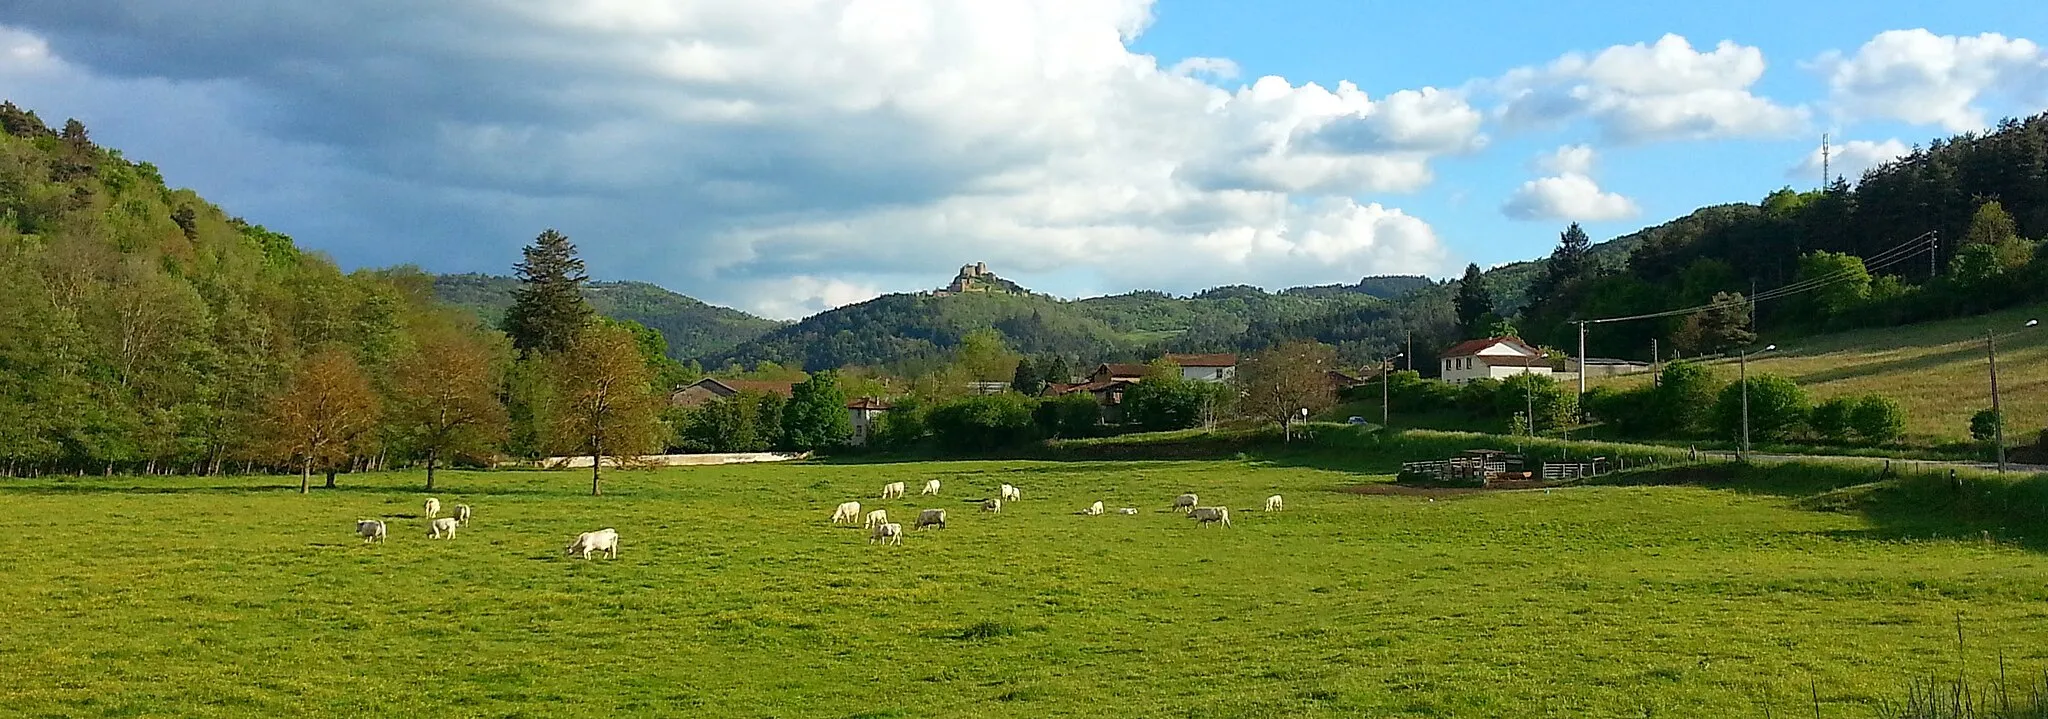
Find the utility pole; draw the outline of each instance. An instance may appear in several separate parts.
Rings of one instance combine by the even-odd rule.
[[[1404,352],[1406,369],[1413,372],[1413,345],[1412,347],[1413,334],[1412,330],[1406,331],[1406,343]]]
[[[1382,399],[1383,409],[1381,425],[1383,429],[1390,427],[1390,407],[1389,376],[1393,370],[1394,364],[1393,360],[1403,358],[1407,353],[1403,353],[1386,359],[1381,363],[1382,385]]]
[[[1995,345],[1995,333],[1987,328],[1987,353],[1988,357],[1992,411],[1995,421],[1995,453],[1997,469],[2001,473],[2006,471],[2006,449],[2003,428],[2005,423],[2003,418],[1998,387]]]
[[[1831,156],[1830,135],[1824,132],[1822,140],[1823,172],[1821,187],[1824,191],[1829,185],[1832,180],[1830,173],[1830,164]]]
[[[1535,357],[1525,357],[1525,370],[1523,379],[1525,390],[1525,400],[1526,404],[1525,415],[1525,423],[1529,437],[1533,440],[1535,435],[1533,405],[1533,378],[1531,374],[1531,363]]]
[[[1586,344],[1587,322],[1581,320],[1578,324],[1578,392],[1581,402],[1586,391]]]
[[[1746,350],[1738,350],[1741,391],[1741,439],[1737,459],[1746,461],[1750,448],[1749,405],[1749,398],[1746,374]]]
[[[1652,371],[1653,377],[1653,388],[1661,387],[1661,354],[1658,340],[1654,338],[1651,340],[1653,355]]]

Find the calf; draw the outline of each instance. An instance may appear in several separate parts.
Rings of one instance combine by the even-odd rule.
[[[916,528],[922,529],[932,525],[942,529],[946,527],[946,512],[942,509],[924,509],[920,513],[915,523]]]
[[[380,542],[386,539],[387,529],[385,523],[380,520],[359,520],[356,525],[358,534],[364,538],[365,543]]]
[[[435,498],[427,498],[424,503],[424,510],[427,518],[432,519],[436,517],[441,507],[439,500]]]
[[[872,528],[876,526],[888,522],[886,510],[881,509],[877,509],[867,513],[864,524],[865,528]]]
[[[605,528],[597,531],[582,533],[566,548],[565,555],[580,555],[587,560],[593,552],[603,552],[609,558],[615,559],[618,542],[618,534],[613,528]]]
[[[1005,483],[1000,486],[1000,499],[1007,501],[1021,501],[1021,491],[1012,485]]]
[[[860,521],[861,505],[856,501],[850,501],[838,505],[833,514],[831,520],[834,525],[842,522],[851,523]]]
[[[884,523],[875,526],[871,534],[870,543],[880,541],[885,544],[893,544],[900,545],[902,540],[902,529],[899,523]]]
[[[454,517],[431,519],[429,538],[434,539],[452,539],[458,523]]]
[[[465,504],[459,504],[454,506],[454,515],[460,525],[466,527],[470,521],[472,513],[471,508]]]
[[[1224,507],[1197,507],[1190,511],[1189,516],[1196,519],[1202,524],[1213,523],[1219,523],[1223,526],[1230,526],[1229,511]]]
[[[1275,494],[1267,498],[1265,504],[1265,511],[1272,512],[1282,511],[1284,507],[1283,496]]]
[[[938,479],[931,479],[926,482],[921,492],[921,496],[930,495],[940,495],[941,483]]]
[[[989,512],[993,513],[1001,511],[1002,503],[1001,499],[992,498],[984,501],[981,506],[982,512]]]
[[[1080,513],[1087,516],[1098,516],[1104,514],[1105,510],[1104,505],[1101,501],[1096,501]]]
[[[1185,493],[1177,497],[1173,500],[1172,509],[1177,510],[1185,509],[1191,511],[1197,506],[1199,501],[1197,495],[1193,493]]]
[[[905,483],[900,481],[885,484],[882,489],[881,495],[881,499],[885,499],[900,498],[904,496],[906,489]]]

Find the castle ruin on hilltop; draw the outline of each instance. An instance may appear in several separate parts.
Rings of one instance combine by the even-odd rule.
[[[969,265],[963,265],[958,273],[948,286],[932,293],[936,296],[946,296],[970,293],[1014,294],[1029,294],[1025,289],[1013,282],[999,277],[989,271],[985,263],[977,262]]]

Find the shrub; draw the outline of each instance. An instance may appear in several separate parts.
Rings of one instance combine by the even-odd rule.
[[[1584,398],[1585,409],[1596,420],[1604,423],[1621,435],[1639,437],[1653,436],[1659,431],[1656,407],[1656,396],[1653,388],[1643,387],[1628,389],[1617,389],[1604,385],[1589,389]]]
[[[1716,395],[1722,391],[1722,385],[1709,367],[1690,362],[1677,361],[1670,364],[1661,372],[1658,385],[1654,392],[1655,399],[1653,416],[1656,420],[1656,431],[1684,435],[1703,434],[1707,429],[1714,410]]]
[[[1511,417],[1519,413],[1526,414],[1528,405],[1533,404],[1535,430],[1539,432],[1555,430],[1576,424],[1578,407],[1576,394],[1572,389],[1548,376],[1524,374],[1514,376],[1499,383],[1493,394],[1495,404],[1492,417]]]
[[[1906,422],[1905,412],[1899,403],[1889,398],[1878,395],[1867,395],[1856,402],[1849,416],[1849,425],[1862,440],[1874,444],[1881,444],[1893,441],[1903,435]]]
[[[1815,434],[1827,440],[1839,442],[1848,440],[1851,432],[1851,416],[1858,403],[1853,398],[1839,397],[1821,403],[1814,407],[1809,417],[1809,426]]]
[[[1990,409],[1984,409],[1974,414],[1970,421],[1970,433],[1973,438],[1979,441],[1995,441],[2003,420],[1997,411]]]
[[[944,449],[957,451],[979,451],[1017,445],[1034,439],[1034,400],[1014,393],[1005,393],[959,399],[933,407],[926,416],[925,421],[934,437]]]
[[[1218,384],[1182,379],[1176,369],[1173,374],[1153,373],[1124,393],[1123,402],[1126,421],[1150,431],[1167,431],[1192,428],[1202,424],[1204,408],[1212,403]]]
[[[1782,440],[1794,433],[1806,422],[1810,409],[1804,390],[1790,379],[1770,374],[1756,374],[1748,379],[1748,410],[1750,437],[1754,440]],[[1717,425],[1723,436],[1739,440],[1742,435],[1743,397],[1743,383],[1735,382],[1723,389],[1714,409]]]
[[[1042,434],[1063,438],[1083,438],[1096,434],[1100,423],[1100,407],[1090,393],[1075,392],[1048,399],[1040,403],[1034,410],[1034,419]]]
[[[1460,409],[1475,416],[1490,416],[1494,411],[1496,406],[1495,397],[1501,385],[1500,381],[1489,378],[1482,378],[1468,382],[1459,388],[1456,403]]]

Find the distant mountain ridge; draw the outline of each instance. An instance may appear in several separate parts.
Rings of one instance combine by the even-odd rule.
[[[600,281],[587,284],[584,294],[598,313],[615,319],[630,320],[661,331],[669,346],[668,355],[682,362],[722,353],[786,324],[737,310],[711,305],[649,283],[632,281]],[[511,277],[472,273],[435,276],[434,289],[439,300],[471,309],[495,325],[512,303],[512,292],[519,280]]]

